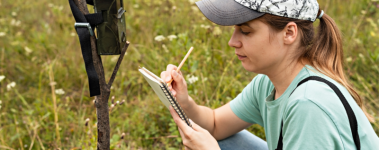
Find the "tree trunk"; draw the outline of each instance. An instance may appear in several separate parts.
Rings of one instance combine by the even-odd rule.
[[[127,41],[121,52],[120,56],[115,67],[110,80],[108,84],[106,83],[104,73],[103,65],[100,57],[97,53],[96,42],[96,37],[91,35],[91,45],[93,61],[95,69],[99,77],[99,80],[101,95],[95,97],[95,103],[97,115],[97,132],[98,130],[97,149],[100,150],[110,150],[110,135],[109,112],[108,101],[110,94],[110,88],[114,80],[120,65],[122,61],[126,51],[130,43]],[[78,7],[79,9],[84,15],[89,13],[87,6],[86,0],[74,0],[74,2]]]

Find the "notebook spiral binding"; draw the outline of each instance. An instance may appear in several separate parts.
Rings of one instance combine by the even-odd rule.
[[[160,86],[163,91],[164,91],[165,95],[169,100],[169,101],[182,120],[185,121],[188,126],[192,127],[192,125],[189,120],[185,113],[176,100],[175,97],[173,97],[171,92],[168,87],[166,83],[163,83],[162,86]]]

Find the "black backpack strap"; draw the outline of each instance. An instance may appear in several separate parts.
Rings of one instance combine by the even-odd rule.
[[[277,147],[277,149],[275,150],[282,150],[283,148],[283,140],[282,142],[283,138],[282,133],[283,125],[283,121],[282,119],[281,124],[280,133],[278,142]]]
[[[348,116],[351,131],[357,150],[359,150],[361,149],[359,136],[358,131],[358,124],[354,113],[352,109],[346,99],[343,95],[341,91],[338,89],[336,85],[325,79],[317,76],[309,76],[298,83],[297,87],[294,89],[290,95],[291,96],[292,94],[296,89],[298,87],[302,84],[310,80],[313,80],[325,83],[326,84],[335,92],[341,101],[345,109]],[[283,148],[283,144],[282,140],[283,138],[282,134],[283,124],[283,120],[281,124],[281,129],[279,138],[276,150],[282,150]]]
[[[94,67],[92,55],[91,45],[90,38],[92,36],[94,36],[93,30],[95,26],[103,22],[102,14],[100,13],[91,14],[83,15],[73,1],[74,0],[69,0],[69,2],[71,10],[76,22],[75,24],[77,33],[79,37],[81,47],[82,51],[82,55],[84,60],[89,83],[90,97],[102,94],[100,92],[99,78],[96,71]],[[87,0],[88,3],[91,0]]]

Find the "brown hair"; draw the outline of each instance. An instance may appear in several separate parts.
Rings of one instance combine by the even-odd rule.
[[[320,23],[318,27],[317,35],[314,37],[314,31],[313,22],[311,21],[295,19],[268,14],[263,15],[260,19],[265,23],[269,25],[272,29],[276,31],[282,31],[290,21],[296,23],[298,28],[300,32],[298,32],[301,39],[300,45],[300,49],[295,56],[299,62],[303,62],[304,59],[311,64],[308,64],[312,66],[316,69],[344,86],[349,92],[363,111],[370,122],[374,121],[373,117],[366,112],[361,98],[356,91],[348,82],[345,76],[343,68],[343,50],[341,34],[334,21],[331,17],[324,13],[320,19]],[[321,12],[320,9],[317,15],[318,17]]]

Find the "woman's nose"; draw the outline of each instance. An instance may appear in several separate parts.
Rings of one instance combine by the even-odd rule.
[[[235,28],[233,34],[228,43],[228,45],[235,48],[239,48],[242,47],[242,43],[239,41],[237,37],[238,37],[236,29]]]

